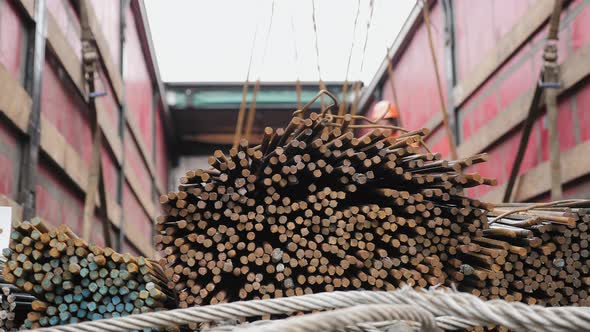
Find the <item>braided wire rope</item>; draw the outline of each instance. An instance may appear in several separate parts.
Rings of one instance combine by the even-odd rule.
[[[435,317],[429,312],[423,308],[413,305],[400,305],[372,304],[370,305],[360,305],[333,311],[322,312],[309,315],[298,316],[266,324],[259,327],[255,326],[239,330],[241,332],[271,332],[275,331],[296,332],[313,332],[317,331],[328,332],[335,331],[344,326],[356,325],[360,323],[367,323],[379,321],[400,320],[407,320],[419,322],[423,331],[428,332],[436,332],[437,328]]]
[[[422,323],[421,328],[428,328],[432,322],[427,320],[427,316],[419,316],[415,308],[420,308],[435,317],[436,327],[451,330],[475,326],[500,325],[516,331],[587,331],[590,327],[590,307],[559,307],[549,308],[517,302],[508,302],[501,300],[484,301],[474,295],[448,290],[434,289],[427,291],[418,291],[408,287],[394,291],[340,291],[274,299],[245,301],[147,313],[39,329],[38,331],[123,331],[162,327],[170,327],[192,323],[220,322],[272,314],[288,315],[298,312],[350,308],[363,313],[355,317],[354,321],[344,321],[328,319],[318,314],[305,315],[248,327],[257,331],[264,328],[287,321],[291,324],[296,320],[303,319],[303,323],[298,322],[296,326],[300,324],[313,324],[316,330],[319,325],[314,321],[332,322],[341,327],[348,322],[352,325],[378,320],[387,321],[405,319],[411,316]],[[387,309],[379,308],[381,315],[372,314],[373,310],[362,310],[363,306],[386,305]],[[347,311],[332,311],[336,316],[350,316]]]

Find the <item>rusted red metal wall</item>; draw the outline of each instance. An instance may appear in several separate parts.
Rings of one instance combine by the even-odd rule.
[[[145,31],[138,4],[136,0],[122,12],[119,1],[105,1],[91,0],[90,3],[107,48],[100,50],[107,52],[117,72],[121,64],[121,15],[126,19],[124,54],[125,72],[121,73],[124,96],[123,105],[119,104],[113,81],[104,61],[100,62],[97,81],[97,90],[107,94],[97,99],[101,113],[102,125],[109,130],[121,146],[113,146],[105,139],[101,153],[105,184],[108,195],[113,201],[123,201],[118,210],[123,216],[126,232],[150,245],[152,237],[153,207],[158,207],[155,198],[159,192],[158,188],[168,188],[168,150],[162,118],[164,114],[161,97],[155,95],[157,85],[157,68],[152,68],[150,49],[145,43],[149,38]],[[58,52],[51,49],[48,42],[42,80],[41,115],[63,138],[65,143],[81,161],[80,168],[89,169],[92,158],[92,141],[88,108],[75,82],[81,78],[71,78]],[[52,225],[67,224],[81,236],[84,200],[84,190],[61,165],[42,151],[38,167],[37,196],[37,214]],[[27,37],[30,32],[31,19],[23,7],[15,1],[0,1],[0,67],[23,86],[26,61]],[[19,165],[21,157],[21,144],[26,134],[0,113],[0,194],[18,202]],[[76,2],[51,0],[47,4],[47,11],[74,58],[81,62],[81,23]],[[92,241],[103,244],[101,222],[97,216],[93,226]],[[125,250],[137,253],[140,249],[128,239],[123,246]],[[129,121],[125,121],[121,116],[121,107],[125,107]],[[148,198],[148,206],[142,203],[141,194]],[[148,162],[153,165],[154,175],[149,172]],[[119,190],[119,180],[124,177],[123,185]],[[122,120],[124,135],[120,136]],[[124,158],[125,168],[119,162]]]
[[[539,75],[548,27],[546,22],[480,85],[458,108],[459,145],[478,135],[480,129],[531,91]],[[487,0],[478,1],[454,0],[452,4],[454,12],[456,80],[461,82],[477,69],[486,56],[497,48],[500,40],[531,12],[531,7],[539,4],[535,1]],[[403,126],[413,129],[426,126],[431,118],[441,110],[425,27],[419,14],[417,18],[418,25],[406,35],[405,44],[399,49],[394,61],[394,80]],[[566,151],[590,139],[590,83],[585,79],[565,94],[560,96],[558,121],[560,148]],[[559,35],[559,63],[563,62],[582,48],[590,45],[590,1],[578,0],[566,3],[562,13]],[[518,147],[521,134],[519,130],[512,130],[488,145],[485,151],[490,154],[492,162],[477,165],[471,169],[498,179],[500,184],[507,182]],[[542,116],[535,122],[519,174],[524,174],[537,167],[548,159],[548,135],[545,111]],[[432,31],[446,103],[448,92],[445,77],[447,62],[445,58],[445,27],[443,3],[436,0],[431,8]],[[444,128],[439,124],[427,140],[431,148],[448,156],[449,146]],[[583,180],[565,185],[565,196],[588,197],[589,191],[581,189],[587,181]],[[389,79],[385,76],[385,83],[378,86],[381,98],[393,101]],[[482,187],[470,192],[475,195],[484,197],[493,187]],[[376,116],[370,102],[366,113],[372,117]],[[541,195],[530,199],[544,200],[547,196]]]

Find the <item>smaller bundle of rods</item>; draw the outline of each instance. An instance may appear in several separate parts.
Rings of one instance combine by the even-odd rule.
[[[168,281],[161,268],[157,263],[143,257],[136,257],[129,254],[120,254],[109,248],[103,248],[90,244],[76,236],[67,226],[62,225],[52,231],[38,219],[34,219],[30,222],[26,221],[15,227],[11,235],[10,249],[5,250],[4,255],[8,258],[3,273],[5,281],[14,285],[26,292],[34,294],[41,302],[35,304],[25,321],[24,326],[29,329],[48,326],[52,326],[153,311],[173,307],[176,301],[176,295],[167,286]]]
[[[590,220],[590,200],[571,200],[551,203],[514,203],[497,205],[489,214],[490,226],[483,231],[483,236],[471,240],[481,251],[470,264],[461,266],[465,278],[460,285],[460,289],[487,299],[501,298],[508,300],[522,301],[529,304],[535,304],[556,306],[561,305],[590,305],[590,250],[588,245]]]
[[[13,285],[6,282],[2,276],[0,276],[0,332],[14,330],[22,325],[28,313],[35,307],[41,306],[43,302],[37,301],[35,297],[25,293]],[[1,258],[0,261],[0,274],[4,270],[5,264],[5,259]]]

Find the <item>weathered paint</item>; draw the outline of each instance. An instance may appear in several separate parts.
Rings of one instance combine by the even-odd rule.
[[[119,173],[118,168],[115,162],[111,153],[109,153],[103,145],[101,152],[101,156],[102,166],[105,188],[106,191],[114,200],[117,196],[117,189],[118,185]]]
[[[571,42],[572,50],[576,50],[586,45],[590,42],[590,6],[585,6],[580,13],[571,24],[572,39]],[[582,2],[581,0],[577,2]]]
[[[68,43],[78,59],[82,59],[81,44],[81,28],[80,21],[75,9],[72,5],[72,1],[52,0],[48,0],[46,3],[47,9],[54,19],[60,29],[63,33]]]
[[[120,115],[119,108],[118,104],[116,100],[116,96],[109,81],[107,77],[105,68],[101,64],[101,69],[99,72],[99,76],[96,80],[96,84],[95,88],[97,92],[103,92],[107,94],[97,99],[97,104],[102,105],[102,110],[106,115],[107,120],[108,118],[108,125],[115,130],[112,131],[118,134],[118,130],[120,122]]]
[[[132,172],[134,172],[136,177],[141,180],[139,185],[141,186],[140,190],[146,193],[150,193],[151,191],[150,175],[147,169],[136,144],[131,135],[130,129],[126,128],[125,138],[126,137],[124,144],[126,163]]]
[[[67,142],[81,155],[82,159],[87,165],[91,165],[92,151],[92,138],[87,109],[85,103],[76,91],[75,87],[67,77],[64,71],[60,66],[52,55],[48,54],[45,61],[43,76],[41,106],[41,112],[59,131],[64,137]]]
[[[440,105],[435,78],[435,74],[428,44],[428,36],[425,27],[421,25],[416,32],[404,53],[397,63],[394,69],[394,81],[403,123],[405,127],[412,129],[423,127],[432,115],[440,111]],[[443,19],[442,6],[437,4],[431,9],[432,32],[435,51],[437,55],[439,74],[442,80],[443,89],[445,89],[444,75],[445,71],[443,58],[444,50],[444,31],[442,23]],[[387,81],[383,87],[383,98],[393,102],[393,98],[390,85]],[[446,94],[444,98],[446,103]]]
[[[0,4],[0,61],[14,77],[23,82],[24,67],[26,48],[26,31],[14,2],[12,1],[2,1]]]
[[[123,203],[124,201],[123,211],[125,219],[125,228],[127,234],[132,234],[133,237],[147,239],[151,239],[153,235],[152,230],[152,221],[150,217],[146,215],[140,204],[128,184],[125,184],[123,191]]]
[[[37,214],[46,220],[53,226],[57,226],[61,224],[66,224],[76,233],[81,234],[82,228],[83,212],[84,200],[81,192],[72,188],[72,184],[63,177],[59,170],[52,166],[48,160],[42,158],[38,168],[37,199]]]
[[[0,193],[14,199],[17,197],[18,187],[17,189],[18,184],[19,168],[16,166],[20,160],[21,157],[17,134],[14,129],[10,127],[7,123],[0,122]]]
[[[94,10],[97,19],[106,40],[111,57],[114,63],[118,68],[120,60],[120,1],[91,0],[92,7]]]
[[[580,140],[583,141],[590,140],[590,84],[585,85],[585,86],[578,90],[576,97],[576,115],[578,119],[579,130]]]
[[[126,102],[128,116],[133,118],[139,128],[140,134],[140,138],[147,150],[147,154],[151,159],[152,143],[152,115],[153,89],[146,61],[141,45],[141,41],[136,26],[135,19],[132,13],[131,8],[127,12],[127,23],[129,28],[126,31],[126,58],[124,78],[125,80]]]

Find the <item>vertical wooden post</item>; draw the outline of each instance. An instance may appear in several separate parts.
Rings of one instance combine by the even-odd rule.
[[[323,93],[320,98],[320,108],[322,112],[325,108],[325,104],[324,97]],[[327,90],[325,83],[320,79],[319,82],[319,86],[320,90]]]
[[[89,11],[90,2],[81,0],[80,5],[82,32],[82,47],[83,67],[86,83],[88,87],[88,105],[90,113],[90,122],[93,135],[92,152],[92,159],[87,181],[83,220],[83,238],[89,241],[92,230],[92,222],[95,214],[97,189],[100,202],[100,214],[104,219],[102,224],[103,228],[103,234],[106,246],[111,247],[112,245],[105,186],[101,155],[103,137],[96,108],[95,81],[95,75],[97,69],[99,55],[94,43],[95,43],[89,24]]]
[[[126,41],[125,36],[127,28],[127,18],[126,14],[130,4],[130,0],[122,0],[120,3],[120,48],[119,69],[123,82],[125,78],[124,68],[125,56],[126,55],[125,50]],[[125,178],[126,156],[125,149],[123,148],[121,152],[121,158],[119,172],[117,194],[117,201],[122,209],[124,205],[124,194]],[[125,214],[121,212],[119,222],[119,231],[116,245],[117,251],[122,252],[124,248],[125,238]],[[120,106],[119,125],[119,135],[122,147],[125,146],[126,112],[126,105],[124,104]]]
[[[344,116],[347,104],[347,102],[346,104],[347,98],[348,82],[346,79],[343,84],[342,90],[342,94],[341,101],[339,106],[338,115],[340,116]]]
[[[260,86],[260,80],[257,80],[254,87],[252,97],[252,99],[250,103],[250,107],[246,124],[245,132],[244,136],[246,140],[250,140],[250,137],[255,118],[256,108],[256,102],[257,94],[259,90]]]
[[[233,148],[237,148],[238,145],[241,138],[242,133],[242,129],[244,120],[247,101],[248,86],[249,82],[247,78],[243,86],[242,94],[242,98],[238,114],[238,118],[237,120],[233,143]]]
[[[297,79],[296,82],[296,94],[297,104],[297,108],[299,111],[302,107],[302,103],[301,98],[302,90],[301,83],[299,79]]]
[[[19,184],[19,200],[23,207],[23,219],[27,220],[33,218],[36,213],[36,185],[37,181],[39,149],[41,132],[40,121],[42,81],[42,74],[45,57],[46,40],[45,36],[46,26],[46,5],[45,0],[35,0],[34,15],[34,27],[33,44],[28,55],[26,77],[26,88],[32,99],[32,107],[28,122],[27,131],[28,136],[24,145]]]
[[[354,100],[351,109],[351,115],[354,116],[358,112],[358,108],[360,99],[361,85],[362,85],[361,81],[356,81],[353,85]],[[351,121],[351,124],[354,124],[354,117]]]

